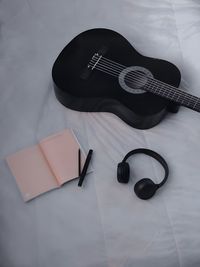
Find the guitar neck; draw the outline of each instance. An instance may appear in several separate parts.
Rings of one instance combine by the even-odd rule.
[[[147,91],[159,96],[163,97],[177,103],[178,104],[186,107],[198,112],[200,112],[200,98],[192,95],[183,91],[183,90],[172,86],[162,82],[158,81],[158,82],[153,84],[153,87],[151,83],[146,84],[144,89]]]

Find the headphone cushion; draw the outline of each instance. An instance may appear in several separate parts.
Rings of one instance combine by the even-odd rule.
[[[119,183],[128,183],[129,179],[130,170],[129,165],[127,162],[122,162],[118,164],[117,173],[117,179]]]
[[[137,196],[141,199],[146,199],[144,200],[151,198],[155,193],[158,188],[158,185],[154,183],[151,179],[147,178],[143,178],[136,183],[134,187],[134,190]]]

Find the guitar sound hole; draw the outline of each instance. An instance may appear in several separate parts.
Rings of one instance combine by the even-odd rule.
[[[149,78],[153,78],[153,76],[151,72],[147,69],[140,66],[133,66],[123,69],[118,78],[120,86],[126,91],[133,94],[142,94],[146,92],[144,89],[144,87],[148,82]]]
[[[124,78],[125,83],[126,85],[134,90],[134,89],[138,90],[136,89],[142,89],[145,85],[147,83],[148,79],[146,75],[147,74],[141,71],[137,70],[135,71],[131,71],[126,74]]]

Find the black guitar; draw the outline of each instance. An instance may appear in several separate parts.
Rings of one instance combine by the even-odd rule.
[[[146,57],[139,54],[125,38],[119,34],[111,30],[105,29],[91,29],[80,34],[71,41],[61,52],[53,65],[52,74],[56,96],[59,101],[67,107],[78,111],[93,112],[111,112],[133,127],[140,129],[145,129],[150,128],[159,123],[167,112],[177,112],[180,105],[182,105],[196,111],[200,112],[200,98],[191,95],[178,88],[180,82],[181,76],[180,72],[176,66],[169,62],[163,60]]]

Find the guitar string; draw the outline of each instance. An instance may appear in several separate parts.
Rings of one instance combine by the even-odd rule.
[[[187,107],[191,107],[191,105],[193,105],[192,109],[199,111],[199,106],[198,108],[199,102],[198,104],[196,100],[191,100],[190,98],[186,99],[187,98],[182,98],[182,99],[181,101],[179,96],[179,100],[174,98],[175,97],[170,97],[169,95],[165,97],[184,106],[185,105]],[[113,72],[105,71],[107,70],[101,68],[95,67],[96,69],[104,72],[110,75],[112,75],[116,77],[119,76],[112,73]],[[154,89],[153,93],[160,96],[160,93],[156,92],[155,91]],[[149,90],[145,90],[151,92],[151,90],[147,89]]]
[[[179,98],[182,97],[182,102],[180,103],[183,103],[183,101],[187,101],[190,106],[192,103],[194,109],[195,107],[196,106],[200,104],[198,101],[200,100],[198,97],[197,97],[187,93],[177,88],[167,84],[154,78],[148,77],[149,83],[147,84],[151,85],[151,88],[149,89],[155,89],[152,91],[156,93],[155,90],[159,91],[160,94],[163,93],[162,95],[173,100],[177,102],[180,102]],[[132,75],[130,73],[129,77],[131,78],[141,77],[141,74],[137,73]],[[161,86],[164,85],[165,87],[163,91],[162,86],[160,89],[159,87]],[[106,58],[103,59],[107,60],[106,59],[108,60],[115,63],[115,62]],[[176,100],[174,97],[175,95],[179,97]],[[117,63],[117,64],[125,67],[124,65]],[[152,87],[154,86],[152,85],[156,85],[156,89]],[[122,70],[123,69],[118,67],[118,69]],[[167,87],[168,91],[166,92],[165,88],[166,89]],[[115,65],[113,63],[111,64]],[[129,81],[131,81],[130,78]],[[172,96],[171,94],[172,92]],[[128,77],[128,74],[127,75]],[[158,95],[158,92],[157,93]]]
[[[194,102],[195,101],[199,99],[195,96],[189,94],[175,87],[169,85],[165,83],[158,80],[147,77],[149,81],[150,80],[152,79],[153,80],[148,83],[152,85],[154,85],[155,84],[160,86],[162,85],[158,83],[160,82],[161,83],[167,87],[171,89],[171,91],[170,92],[178,94],[181,96],[184,95],[185,97],[194,98]],[[138,73],[137,72],[135,76],[135,74],[127,74],[127,76],[129,75],[129,78],[127,78],[127,80],[132,81],[130,78],[135,78],[142,77],[142,75]],[[103,67],[107,67],[108,70],[110,69],[109,65],[107,63],[107,66],[104,64],[98,64]],[[123,69],[127,68],[124,66],[124,68],[115,68],[117,72],[118,70],[119,72],[120,73]],[[161,92],[166,92],[166,90],[161,90],[160,88],[156,88]],[[133,81],[138,81],[137,80],[133,79],[135,80]],[[116,63],[120,65],[122,64]],[[106,59],[105,57],[104,59]],[[109,60],[108,58],[107,60]]]
[[[113,63],[109,64],[111,63],[107,64],[98,64],[101,65],[103,67],[108,67],[106,68],[110,70],[110,66],[112,65],[115,67],[113,68],[111,69],[113,70],[119,71],[119,74],[123,69],[127,68],[124,66],[123,68],[121,67],[122,68],[116,67]],[[127,76],[129,76],[129,78],[135,78],[138,77],[136,78],[140,77],[138,78],[142,77],[140,73],[136,72],[133,74],[127,73]],[[153,81],[150,81],[151,84]],[[156,81],[157,80],[155,80],[154,85]],[[150,77],[147,78],[150,79]],[[128,80],[131,81],[130,79]]]
[[[175,94],[179,96],[177,97],[184,96],[185,100],[189,99],[188,100],[196,102],[194,106],[198,104],[197,103],[200,99],[197,97],[189,94],[175,87],[169,85],[165,83],[158,80],[154,79],[148,77],[148,80],[153,80],[148,83],[153,86],[154,85],[159,86],[157,85],[161,86],[161,84],[165,85],[165,87],[172,90],[168,91],[167,90],[167,94],[168,95],[163,95],[167,97],[171,92],[173,97]],[[112,63],[117,71],[121,71],[126,67],[125,66],[121,64],[115,62],[106,58],[104,58],[102,59],[108,60],[115,63],[115,65]],[[132,76],[130,73],[129,77],[131,78],[141,77],[141,74],[135,73],[138,75],[133,74]],[[162,87],[161,88],[157,88],[154,90],[159,90],[161,94],[162,91],[165,94],[166,92],[166,90],[163,90]],[[114,66],[117,64],[123,66],[124,66],[124,68],[121,67],[121,68]],[[108,63],[107,65],[107,69],[110,69]],[[99,65],[106,67],[106,65],[100,64]],[[134,80],[126,79],[129,80],[130,82]],[[177,98],[176,101],[178,101]],[[128,74],[127,75],[128,77]]]
[[[160,83],[161,83],[165,86],[171,89],[176,91],[180,91],[182,93],[188,94],[184,92],[184,91],[172,86],[161,81],[154,78],[148,77],[148,78],[153,81],[150,82],[154,83],[158,83],[159,85],[160,86],[159,82]],[[118,69],[119,71],[120,69],[120,73],[123,69],[127,68],[127,67],[123,65],[113,61],[107,58],[103,57],[101,57],[101,61],[103,60],[111,62],[112,63],[108,63],[110,64],[113,65],[116,70]],[[139,76],[137,75],[139,77],[140,76],[141,78],[141,74],[138,73],[136,73],[140,75]],[[133,75],[130,74],[130,76],[134,77],[133,76]],[[118,67],[118,65],[120,66],[122,67]],[[135,78],[136,76],[134,74]],[[106,65],[109,66],[108,64]]]
[[[190,106],[193,105],[193,109],[199,105],[198,101],[200,100],[196,97],[184,92],[185,91],[183,91],[158,80],[154,79],[147,77],[149,81],[151,79],[151,81],[147,84],[152,86],[156,84],[156,86],[163,86],[158,83],[161,82],[166,87],[171,90],[166,93],[166,90],[164,90],[161,88],[163,87],[154,89],[153,92],[158,95],[160,95],[162,91],[164,93],[166,94],[162,95],[172,100],[179,103],[184,104],[187,106],[190,105]],[[102,68],[98,70],[104,71],[103,70],[104,66],[109,72],[110,73],[106,72],[111,75],[111,71],[116,74],[114,76],[118,76],[116,73],[118,72],[120,73],[125,67],[124,65],[124,68],[120,67],[117,66],[117,64],[123,66],[122,64],[117,63],[113,61],[103,57],[103,59],[106,64],[102,64],[99,62],[102,61],[102,57],[101,56],[101,60],[99,60],[98,64],[95,65],[93,61],[95,61],[95,58],[93,57],[89,64],[93,64],[96,66],[95,67],[91,65],[90,66],[97,69],[97,65],[98,65]],[[135,78],[142,77],[142,74],[136,73],[137,75],[129,74],[126,75],[130,77],[125,80],[132,82],[130,81],[137,81]],[[110,66],[110,65],[114,65],[114,72],[113,71],[113,67],[110,72]],[[110,61],[115,63],[116,64],[111,63],[108,64],[105,60]],[[174,97],[175,93],[178,97],[176,100]],[[150,91],[151,93],[152,88],[150,88],[150,90],[147,89],[146,91]],[[187,101],[187,103],[183,103],[186,101]],[[181,101],[180,98],[180,97],[182,97]],[[172,92],[172,96],[170,95]],[[157,91],[157,92],[155,91],[156,89]],[[134,79],[130,79],[133,78],[134,78]]]
[[[182,101],[172,98],[171,99],[168,95],[168,97],[165,97],[171,100],[180,104],[181,103],[182,105],[189,106],[187,105],[188,101],[187,99],[187,104],[185,99],[182,99]],[[96,69],[104,72],[115,77],[116,77],[118,76],[114,74],[105,70],[105,69],[102,70],[101,68],[95,67]],[[197,107],[197,104],[195,102],[197,101],[193,101],[193,106],[196,107]],[[157,92],[155,92],[153,93],[159,96],[161,95]],[[150,90],[147,91],[151,92]],[[190,101],[191,103],[191,100]]]
[[[181,94],[179,94],[177,99],[173,98],[175,97],[170,97],[170,96],[168,93],[165,97],[172,100],[173,101],[185,106],[187,107],[189,106],[190,108],[192,104],[193,106],[192,108],[196,110],[197,108],[197,111],[199,111],[199,107],[198,110],[197,107],[199,104],[197,100],[199,99],[192,100],[191,97],[187,96],[186,95],[184,99]],[[103,67],[97,68],[99,67],[95,66],[96,69],[104,72],[110,75],[112,75],[116,77],[118,77],[118,74],[117,76],[116,71],[114,73],[111,69],[111,72],[109,69],[101,68]],[[161,96],[160,95],[160,93],[155,91],[156,90],[152,91],[157,95]],[[146,91],[150,91],[151,93],[151,89],[147,89]],[[131,81],[134,79],[129,79],[129,81]],[[123,80],[122,78],[121,80]],[[182,100],[181,98],[182,96]]]
[[[141,78],[143,77],[141,73],[139,73],[136,71],[135,73],[131,74],[132,73],[127,73],[126,78],[124,78],[126,80],[130,82],[135,81],[139,81],[141,80],[137,78]],[[105,68],[107,70],[112,72],[113,70],[117,75],[118,76],[123,69],[121,68],[122,69],[111,68],[111,66],[107,64],[108,65],[102,64],[98,64],[101,68],[101,69]],[[154,85],[150,80],[149,83],[150,85]],[[150,77],[147,76],[146,78],[149,80]],[[157,89],[161,90],[161,88],[157,88],[156,91]],[[95,68],[96,68],[96,66],[92,67]],[[122,81],[124,79],[122,78],[121,78]],[[165,92],[164,90],[163,92]]]

